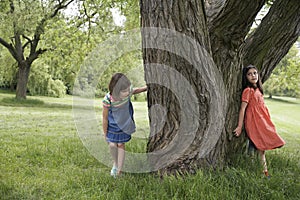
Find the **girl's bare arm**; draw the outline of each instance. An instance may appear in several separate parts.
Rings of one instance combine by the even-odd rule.
[[[108,113],[109,109],[105,107],[103,107],[102,118],[102,126],[105,139],[106,139],[108,126]]]
[[[139,93],[147,91],[147,86],[143,86],[145,87],[135,88],[133,89],[132,93],[135,94],[139,94]]]
[[[238,136],[241,134],[244,120],[245,112],[246,108],[248,104],[247,102],[242,102],[241,105],[239,113],[238,127],[237,125],[236,129],[233,131],[237,137]]]

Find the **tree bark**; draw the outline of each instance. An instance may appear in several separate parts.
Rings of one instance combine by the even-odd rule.
[[[257,28],[247,39],[245,43],[245,50],[244,52],[245,56],[244,63],[245,65],[252,64],[256,65],[261,72],[262,82],[265,82],[269,77],[276,66],[280,61],[288,52],[292,45],[296,42],[300,35],[300,4],[299,0],[275,0],[268,13],[263,19],[261,23]]]
[[[228,162],[228,158],[231,153],[242,152],[245,146],[245,137],[234,138],[232,132],[237,124],[241,93],[241,73],[243,65],[247,63],[258,65],[263,60],[260,55],[260,49],[268,50],[261,39],[272,38],[278,44],[268,59],[273,67],[287,52],[297,34],[299,37],[299,6],[295,0],[290,1],[276,0],[268,15],[261,25],[267,27],[277,27],[278,22],[290,24],[285,31],[281,31],[283,27],[276,28],[274,33],[268,36],[261,30],[268,29],[260,27],[248,36],[252,24],[266,0],[247,0],[243,1],[231,0],[208,0],[204,1],[188,0],[161,1],[149,0],[141,0],[141,19],[143,47],[143,56],[146,81],[148,85],[148,102],[151,132],[148,144],[149,159],[154,170],[163,173],[172,173],[184,171],[193,172],[198,167],[221,167]],[[260,67],[266,79],[270,68],[265,64]],[[290,18],[282,17],[275,22],[268,16],[274,16],[280,13]],[[190,129],[184,126],[186,117],[190,126],[196,125],[196,130]],[[282,38],[288,36],[282,43],[274,37]],[[202,48],[191,45],[194,41]],[[184,36],[191,38],[191,40],[183,40]],[[193,116],[188,116],[183,113],[189,113]],[[285,51],[279,51],[282,46]],[[184,91],[179,94],[176,90]],[[189,103],[193,105],[193,108],[189,107]],[[213,125],[217,129],[210,129]],[[182,103],[184,97],[187,101]],[[182,126],[188,131],[183,131]],[[199,49],[205,49],[205,53]],[[188,83],[182,85],[182,81]],[[152,27],[149,31],[148,27]]]
[[[203,3],[200,1],[165,1],[141,1],[142,27],[158,27],[155,30],[142,32],[143,36],[143,55],[145,68],[146,80],[148,84],[148,104],[150,112],[150,118],[151,134],[148,145],[149,159],[154,170],[159,170],[163,173],[169,173],[178,172],[179,170],[193,172],[195,166],[214,165],[219,158],[206,157],[214,147],[219,137],[224,124],[226,104],[226,100],[223,87],[214,79],[222,79],[215,66],[211,65],[208,58],[202,59],[211,53],[208,30],[206,24]],[[206,75],[200,71],[205,70],[206,66],[213,77]],[[181,113],[190,113],[191,116],[188,121],[186,126],[184,122],[189,116]],[[195,106],[191,108],[183,102],[190,104],[197,102]],[[194,46],[193,39],[200,47]],[[180,84],[184,82],[188,83],[184,87]],[[221,104],[215,105],[211,104],[215,101]],[[207,55],[200,50],[202,48]],[[215,80],[211,84],[211,79]],[[212,120],[216,120],[213,125]],[[196,123],[197,127],[193,127]],[[190,40],[186,39],[187,36]]]
[[[266,0],[246,0],[242,1],[230,0],[225,1],[221,0],[214,0],[211,2],[214,9],[217,4],[223,6],[217,9],[220,11],[210,20],[208,20],[208,24],[213,58],[220,71],[222,72],[224,82],[226,89],[228,104],[228,109],[226,113],[226,122],[220,138],[219,138],[217,146],[211,156],[219,155],[220,159],[221,160],[225,161],[228,156],[234,153],[244,151],[243,146],[245,146],[246,137],[234,138],[231,132],[236,128],[239,110],[241,93],[241,72],[243,65],[243,45],[246,37],[257,14],[261,10]]]
[[[28,65],[26,61],[22,61],[24,62],[19,63],[18,72],[18,79],[16,93],[16,99],[26,99],[27,90],[27,86],[29,75],[30,69],[30,65]]]

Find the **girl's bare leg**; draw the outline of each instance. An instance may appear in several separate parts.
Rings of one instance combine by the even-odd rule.
[[[118,170],[117,174],[120,175],[121,173],[125,158],[125,144],[123,143],[119,143],[118,146]]]
[[[118,166],[118,148],[117,143],[112,143],[110,142],[109,144],[111,156],[112,156],[114,164],[113,162],[113,164],[116,169]]]
[[[263,172],[264,172],[266,176],[268,176],[268,172],[266,160],[265,153],[265,151],[259,150],[258,151],[261,158],[261,162],[263,167]]]

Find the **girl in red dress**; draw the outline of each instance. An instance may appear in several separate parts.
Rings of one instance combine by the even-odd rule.
[[[250,65],[243,69],[242,85],[243,89],[242,97],[242,101],[239,114],[239,118],[238,125],[234,131],[235,136],[239,136],[242,131],[243,124],[244,122],[246,132],[251,144],[252,142],[259,153],[263,167],[263,171],[266,176],[269,177],[266,161],[265,150],[269,150],[281,147],[285,144],[284,140],[276,133],[275,127],[271,120],[269,112],[267,108],[264,103],[263,94],[262,84],[256,66]]]

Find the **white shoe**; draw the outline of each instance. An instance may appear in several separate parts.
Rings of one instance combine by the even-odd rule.
[[[113,166],[110,173],[112,177],[113,175],[114,179],[117,175],[117,167]]]

